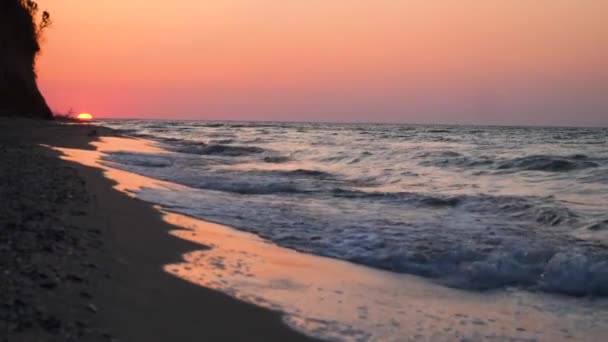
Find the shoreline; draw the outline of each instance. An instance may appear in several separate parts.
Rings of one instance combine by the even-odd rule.
[[[111,129],[90,125],[34,124],[35,128],[0,121],[0,128],[12,127],[11,134],[32,139],[31,143],[47,145],[47,153],[59,161],[58,151],[62,152],[60,163],[77,172],[90,199],[80,210],[82,214],[70,221],[83,230],[99,231],[103,247],[94,258],[101,271],[84,280],[92,297],[85,299],[75,317],[87,316],[92,334],[76,340],[124,341],[267,340],[313,340],[300,332],[321,338],[345,340],[412,340],[429,339],[518,340],[592,341],[608,333],[608,301],[581,299],[509,289],[485,292],[467,291],[447,288],[418,277],[377,270],[343,261],[302,253],[278,246],[250,233],[176,213],[136,198],[136,191],[144,187],[172,188],[178,185],[119,170],[98,161],[103,152],[121,150],[156,153],[165,152],[152,141],[116,135]]]
[[[81,230],[98,231],[103,245],[100,252],[92,258],[94,263],[102,272],[82,281],[90,296],[73,311],[60,306],[56,310],[61,318],[78,322],[87,321],[87,333],[71,340],[112,341],[198,341],[202,339],[246,341],[251,339],[272,340],[307,341],[311,339],[292,330],[282,323],[278,313],[236,300],[222,293],[194,285],[164,272],[163,265],[181,260],[181,255],[201,247],[169,235],[169,230],[180,229],[162,221],[161,214],[149,204],[135,199],[115,190],[113,182],[105,177],[101,169],[83,166],[76,163],[61,161],[62,166],[75,170],[91,200],[80,207],[80,216],[67,219]],[[90,143],[102,135],[115,135],[111,130],[93,125],[62,125],[50,122],[5,119],[0,122],[4,142],[8,145],[15,138],[32,146],[42,144],[50,146],[91,150]],[[61,328],[46,333],[35,320],[29,327],[10,333],[10,341],[50,340],[67,340]],[[33,284],[33,294],[49,301],[58,301],[53,291],[49,293]],[[81,289],[66,288],[64,296],[80,298]],[[56,152],[46,150],[47,155],[59,159]],[[89,262],[87,254],[77,261],[83,263]]]
[[[167,232],[199,247],[183,255],[179,261],[165,264],[164,269],[167,273],[199,286],[216,290],[248,303],[281,312],[286,323],[295,329],[319,338],[352,341],[359,340],[446,339],[503,340],[508,339],[566,341],[572,338],[591,341],[608,332],[608,302],[599,300],[586,300],[513,289],[479,292],[447,288],[419,277],[377,270],[343,261],[299,252],[278,246],[255,235],[223,225],[171,212],[171,208],[154,207],[164,221],[178,228]],[[100,155],[118,150],[129,152],[166,153],[156,142],[144,139],[103,138],[95,144],[98,150],[92,154],[76,150],[63,150],[68,159],[103,168],[105,176],[117,182],[116,188],[136,198],[136,191],[143,188],[163,188],[177,191],[183,186],[112,168],[112,163],[99,163]]]

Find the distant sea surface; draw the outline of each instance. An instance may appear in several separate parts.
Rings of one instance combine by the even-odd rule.
[[[608,128],[553,128],[347,124],[178,121],[103,120],[99,124],[119,130],[126,134],[156,140],[168,153],[157,154],[117,152],[107,155],[104,161],[113,167],[186,186],[183,190],[143,189],[137,192],[138,198],[163,205],[173,211],[252,232],[281,246],[394,272],[418,275],[449,286],[473,290],[484,290],[511,286],[570,295],[608,296]]]

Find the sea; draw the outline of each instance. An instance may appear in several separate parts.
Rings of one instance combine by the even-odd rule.
[[[99,124],[115,129],[124,134],[154,140],[166,153],[117,152],[106,154],[103,163],[114,168],[181,185],[180,189],[144,188],[137,191],[137,197],[176,212],[253,233],[282,247],[396,273],[416,275],[445,286],[470,291],[483,291],[510,288],[569,296],[608,297],[608,128],[451,126],[440,125],[308,123],[129,120],[99,120]]]

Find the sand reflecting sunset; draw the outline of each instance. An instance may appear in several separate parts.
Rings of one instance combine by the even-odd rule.
[[[402,336],[413,336],[418,339],[489,338],[548,339],[552,341],[583,340],[595,340],[608,333],[605,323],[608,317],[601,309],[607,304],[603,301],[584,305],[574,298],[567,299],[515,290],[506,290],[478,293],[447,288],[417,277],[375,270],[345,262],[302,253],[277,246],[257,236],[222,225],[203,221],[183,215],[172,213],[159,206],[165,221],[176,227],[170,234],[197,244],[202,248],[183,255],[183,262],[165,265],[163,270],[177,277],[201,286],[223,292],[246,302],[283,312],[285,322],[306,334],[349,341],[364,340],[394,340]],[[117,182],[116,188],[134,197],[143,188],[176,189],[180,186],[112,168],[111,164],[102,161],[104,153],[138,151],[148,153],[168,153],[146,140],[109,137],[94,143],[98,151],[59,149],[67,155],[63,158],[85,165],[103,167],[105,176]]]

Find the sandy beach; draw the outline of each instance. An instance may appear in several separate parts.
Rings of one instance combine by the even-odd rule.
[[[112,135],[111,131],[88,125],[67,126],[54,123],[25,120],[1,120],[0,125],[2,148],[2,187],[3,191],[1,253],[3,279],[2,283],[0,329],[3,341],[141,341],[260,340],[309,340],[281,323],[278,313],[238,301],[222,293],[197,286],[166,273],[162,268],[167,263],[180,262],[182,254],[201,247],[167,234],[178,228],[163,221],[160,213],[151,206],[113,189],[113,182],[104,177],[101,170],[59,160],[59,153],[41,145],[86,149],[93,149],[89,144],[101,135]]]
[[[7,341],[187,341],[214,340],[249,341],[289,341],[317,339],[344,341],[449,341],[458,340],[489,341],[597,341],[608,332],[608,301],[591,298],[577,298],[508,288],[483,292],[449,288],[419,277],[389,272],[280,247],[256,235],[173,212],[176,208],[156,206],[136,198],[143,189],[185,190],[184,186],[121,170],[104,157],[109,154],[134,152],[158,155],[169,153],[154,141],[117,135],[115,131],[87,124],[70,125],[26,120],[2,120],[0,126],[2,133],[3,195],[14,200],[3,202],[2,261],[4,275],[1,320]]]
[[[608,26],[602,13],[608,13],[608,1],[278,1],[240,0],[222,2],[1,0],[0,5],[0,342],[315,341],[350,342],[458,341],[463,342],[592,342],[608,340],[608,331],[608,69]]]

